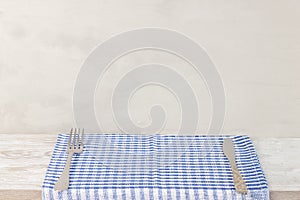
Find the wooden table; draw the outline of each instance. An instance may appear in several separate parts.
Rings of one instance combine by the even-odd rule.
[[[57,136],[56,134],[0,134],[0,200],[10,200],[14,199],[31,200],[41,199],[41,187]],[[271,200],[300,200],[300,161],[299,157],[300,153],[300,138],[252,138],[260,159],[261,164],[266,176],[271,192]]]

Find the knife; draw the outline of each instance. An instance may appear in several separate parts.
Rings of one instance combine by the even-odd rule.
[[[223,151],[225,155],[228,159],[230,163],[232,171],[235,188],[237,192],[243,194],[247,194],[248,190],[244,180],[239,171],[236,165],[235,152],[234,145],[231,138],[225,138],[223,142]]]

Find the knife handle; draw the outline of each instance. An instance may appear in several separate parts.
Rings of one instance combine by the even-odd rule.
[[[233,179],[236,191],[239,193],[243,194],[247,194],[248,190],[247,191],[247,187],[239,171],[236,166],[233,166],[231,167],[233,175]]]

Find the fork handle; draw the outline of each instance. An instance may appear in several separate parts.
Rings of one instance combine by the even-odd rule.
[[[231,167],[233,175],[233,179],[236,191],[239,193],[243,194],[247,194],[248,190],[247,191],[247,187],[238,169],[237,169],[236,165],[232,165]]]
[[[66,190],[68,189],[69,183],[69,175],[71,162],[74,152],[69,152],[68,154],[68,158],[63,171],[60,177],[56,183],[54,187],[54,190],[60,190],[58,191]]]

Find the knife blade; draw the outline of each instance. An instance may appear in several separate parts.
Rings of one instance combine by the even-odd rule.
[[[239,193],[243,194],[247,194],[248,190],[244,180],[239,171],[236,165],[236,161],[235,156],[236,158],[234,146],[233,142],[231,138],[225,138],[223,142],[223,151],[230,163],[233,176],[233,179],[236,191]]]

